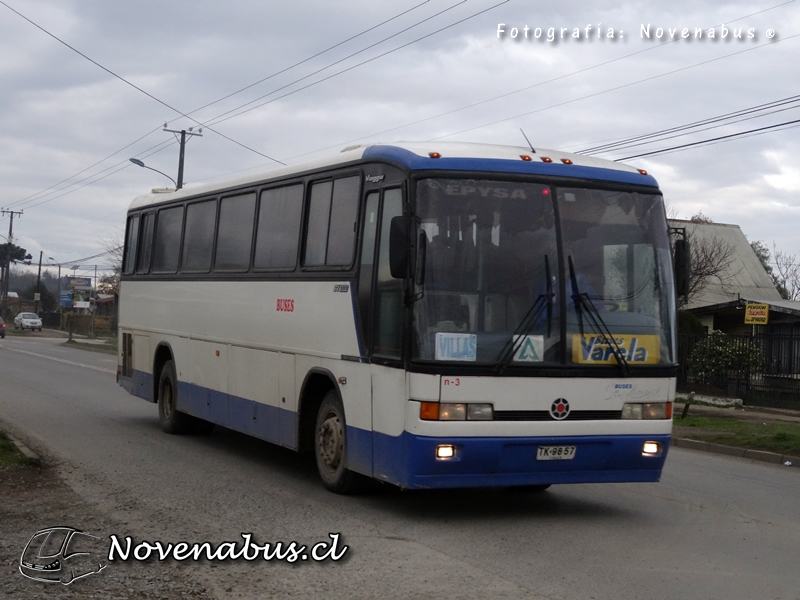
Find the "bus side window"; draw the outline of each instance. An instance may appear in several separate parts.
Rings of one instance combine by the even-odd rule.
[[[294,269],[296,262],[302,212],[303,190],[302,184],[264,190],[261,195],[259,208],[254,263],[254,269]]]
[[[348,266],[352,263],[356,230],[356,222],[359,200],[359,175],[330,181],[321,182],[312,184],[310,198],[308,223],[306,237],[304,265],[309,266]]]
[[[126,251],[124,262],[123,274],[133,274],[135,267],[135,259],[137,255],[137,251],[139,236],[140,215],[129,216],[128,223],[126,241],[125,247]]]
[[[364,342],[365,347],[369,347],[372,333],[372,313],[371,302],[373,286],[373,273],[375,257],[375,243],[377,236],[379,201],[379,191],[370,191],[366,197],[360,268],[358,290],[358,300],[361,313]]]
[[[256,193],[252,192],[245,194],[223,198],[220,203],[215,262],[215,271],[245,271],[249,270],[253,236],[253,226],[255,215]]]
[[[140,242],[138,249],[138,256],[136,264],[136,274],[145,274],[149,273],[152,253],[152,248],[154,224],[154,213],[148,213],[143,215],[143,219]]]
[[[176,273],[178,266],[182,225],[183,225],[183,205],[160,210],[157,217],[153,263],[153,273]]]
[[[384,191],[382,213],[376,288],[376,314],[373,322],[375,326],[374,345],[374,354],[400,359],[402,344],[401,328],[402,318],[403,280],[393,278],[390,271],[389,252],[389,238],[390,224],[393,217],[402,216],[403,212],[402,203],[403,197],[401,189],[396,188]]]
[[[210,269],[213,250],[213,240],[216,218],[216,200],[208,200],[187,205],[186,218],[182,254],[182,272],[198,272],[207,273]]]

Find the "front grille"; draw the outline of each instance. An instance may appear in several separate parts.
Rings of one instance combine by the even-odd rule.
[[[548,410],[513,410],[509,411],[494,411],[494,420],[499,421],[545,421],[554,420]],[[617,420],[621,419],[621,410],[576,410],[569,413],[567,417],[560,421],[579,420]]]

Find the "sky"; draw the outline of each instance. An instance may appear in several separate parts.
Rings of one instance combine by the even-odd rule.
[[[535,147],[587,153],[644,168],[658,180],[672,215],[685,219],[700,212],[715,222],[738,224],[749,239],[800,257],[800,20],[800,2],[781,0],[719,2],[691,0],[656,1],[414,0],[363,0],[268,2],[262,0],[110,2],[103,0],[0,0],[0,206],[14,214],[12,239],[39,260],[84,275],[111,265],[106,250],[122,240],[127,208],[135,196],[172,184],[166,176],[130,163],[132,157],[176,180],[179,148],[174,131],[193,129],[185,150],[185,187],[323,157],[354,143],[443,140],[526,145],[521,129]],[[0,216],[0,236],[8,236],[10,214]]]

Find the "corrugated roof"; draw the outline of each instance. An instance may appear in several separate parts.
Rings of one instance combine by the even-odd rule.
[[[733,260],[720,276],[721,281],[716,278],[711,278],[708,284],[702,292],[692,299],[686,308],[696,308],[709,305],[714,305],[736,300],[740,297],[757,298],[771,303],[783,300],[747,239],[738,225],[715,223],[697,223],[689,221],[670,219],[670,226],[686,228],[688,237],[695,243],[723,244],[731,246],[734,252]]]

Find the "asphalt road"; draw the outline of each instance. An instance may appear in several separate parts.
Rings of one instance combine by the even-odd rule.
[[[340,533],[338,550],[348,547],[339,561],[187,561],[181,572],[222,598],[393,598],[704,599],[800,599],[800,469],[672,448],[661,483],[557,486],[543,493],[500,490],[403,493],[388,487],[362,497],[339,497],[323,490],[310,459],[220,428],[210,436],[170,436],[159,431],[156,407],[129,395],[115,384],[116,357],[64,347],[61,340],[7,338],[0,342],[0,423],[59,463],[59,471],[79,494],[127,526],[125,531],[95,531],[96,536],[131,536],[134,542],[241,543],[245,532],[259,543],[314,545]],[[92,532],[92,522],[67,524]],[[126,564],[114,563],[107,568],[126,568]]]

